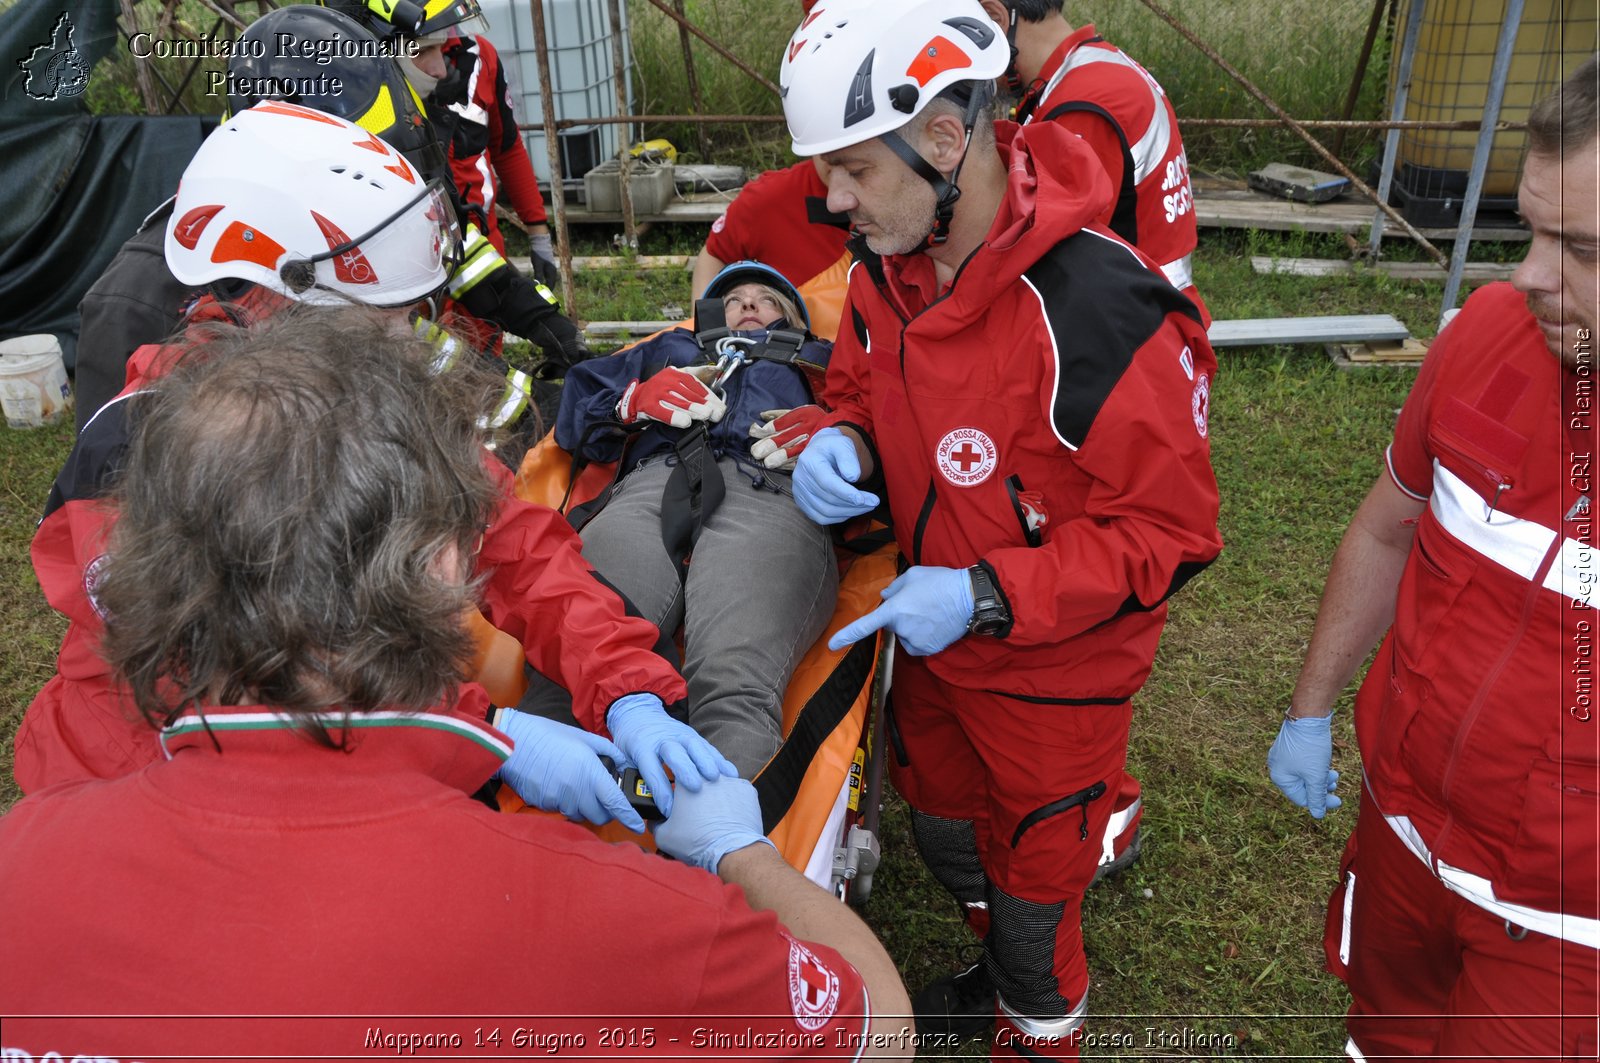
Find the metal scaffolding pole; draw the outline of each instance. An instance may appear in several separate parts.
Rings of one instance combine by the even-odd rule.
[[[630,111],[630,102],[627,97],[626,78],[622,40],[621,0],[608,0],[614,73],[613,83],[618,112]],[[638,247],[638,235],[630,186],[634,156],[626,145],[621,156],[619,174],[619,197],[624,228],[623,243],[628,249],[636,251]],[[625,130],[625,141],[632,141],[631,127]]]
[[[1398,80],[1389,121],[1397,123],[1403,121],[1408,99],[1416,49],[1426,0],[1411,0],[1402,47]],[[1400,135],[1399,127],[1391,126],[1386,136],[1378,192],[1379,211],[1375,215],[1369,237],[1368,254],[1375,258],[1379,254],[1384,224],[1383,206],[1388,204],[1392,188]]]
[[[1500,113],[1517,35],[1524,7],[1524,0],[1509,0],[1494,57],[1483,120],[1476,144],[1441,307],[1441,319],[1445,312],[1455,307],[1493,143],[1495,127]]]
[[[675,12],[685,20],[679,23],[678,28],[680,43],[691,101],[696,114],[704,114],[705,108],[696,70],[690,34],[686,25],[687,19],[684,0],[674,0]],[[707,130],[705,124],[696,124],[696,129],[701,161],[711,162],[711,149]]]
[[[572,277],[571,244],[567,221],[564,177],[558,136],[551,132],[545,136],[551,177],[553,219],[555,223],[562,288],[563,311],[576,320],[575,292]],[[540,98],[544,129],[553,131],[555,127],[554,99],[549,68],[549,52],[542,0],[535,0],[530,5],[540,87]]]

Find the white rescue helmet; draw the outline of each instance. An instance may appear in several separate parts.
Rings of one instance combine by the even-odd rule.
[[[443,286],[459,258],[459,233],[439,182],[427,183],[406,158],[384,141],[345,119],[284,101],[267,100],[231,117],[207,138],[183,174],[166,234],[165,259],[175,277],[193,287],[229,278],[255,282],[298,301],[320,304],[355,302],[375,306],[404,306],[432,295]]]
[[[1010,58],[1005,33],[986,15],[977,0],[817,0],[787,45],[779,74],[783,106],[796,155],[815,156],[878,137],[903,127],[943,90],[964,80],[990,81],[1004,74]]]

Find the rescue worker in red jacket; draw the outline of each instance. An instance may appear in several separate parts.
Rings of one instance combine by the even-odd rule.
[[[1007,87],[1016,98],[1015,119],[1023,124],[1038,120],[1056,121],[1079,135],[1092,148],[1111,179],[1114,195],[1108,216],[1098,219],[1160,264],[1168,279],[1195,303],[1207,327],[1212,319],[1193,282],[1191,256],[1199,239],[1186,156],[1173,107],[1159,84],[1135,61],[1096,34],[1092,25],[1075,28],[1063,18],[1063,0],[982,0],[986,13],[1006,30],[1012,57],[1004,75]],[[1140,782],[1127,772],[1112,790],[1113,816],[1105,852],[1120,869],[1137,859],[1144,807]]]
[[[1155,260],[1172,283],[1194,301],[1209,328],[1211,316],[1194,283],[1190,256],[1197,245],[1198,231],[1187,159],[1173,106],[1160,85],[1142,66],[1097,34],[1092,24],[1074,28],[1063,16],[1063,0],[982,0],[985,11],[1006,30],[1013,53],[1005,74],[1009,90],[1018,97],[1015,112],[1017,122],[1056,121],[1081,136],[1094,151],[1110,177],[1115,194],[1106,223],[1115,232]]]
[[[1081,899],[1099,864],[1114,786],[1125,765],[1132,699],[1149,673],[1165,617],[1165,600],[1219,554],[1218,494],[1209,459],[1207,412],[1216,363],[1195,309],[1147,259],[1096,222],[1113,191],[1089,148],[1055,122],[1022,128],[990,118],[992,82],[1007,64],[1006,37],[973,0],[925,0],[892,6],[869,0],[820,0],[790,41],[780,73],[794,150],[826,164],[830,209],[847,212],[862,241],[825,390],[831,412],[797,459],[795,501],[818,523],[838,523],[887,505],[907,570],[884,591],[884,605],[835,634],[835,647],[888,628],[900,639],[889,728],[891,776],[913,810],[913,831],[925,861],[985,940],[982,963],[915,996],[920,1029],[976,1034],[993,1022],[995,1056],[1076,1057],[1089,986],[1079,923]]]
[[[1355,729],[1363,770],[1359,809],[1328,916],[1327,961],[1351,988],[1347,1053],[1353,1058],[1594,1058],[1600,999],[1600,723],[1593,706],[1592,669],[1597,572],[1593,528],[1595,330],[1600,319],[1600,139],[1597,135],[1597,61],[1593,57],[1528,116],[1529,145],[1518,204],[1533,239],[1510,284],[1490,284],[1474,293],[1432,346],[1397,424],[1386,467],[1356,512],[1332,563],[1310,646],[1267,766],[1274,784],[1316,819],[1338,807],[1330,730],[1335,702],[1381,636],[1384,641],[1355,698]]]
[[[560,286],[546,208],[516,120],[513,89],[492,43],[483,35],[489,27],[476,0],[426,0],[422,3],[368,4],[358,0],[323,0],[324,5],[354,17],[381,39],[401,40],[415,45],[416,55],[400,54],[399,63],[408,81],[425,101],[428,115],[448,154],[456,187],[495,251],[504,256],[505,244],[495,207],[503,198],[529,231],[534,276],[553,289]]]
[[[728,778],[684,792],[655,837],[676,864],[546,817],[499,815],[467,796],[525,749],[483,723],[483,692],[454,679],[472,643],[459,618],[474,600],[481,530],[506,503],[483,458],[486,389],[431,370],[432,350],[359,309],[298,308],[252,330],[231,329],[135,399],[138,426],[114,500],[120,510],[102,583],[107,653],[140,710],[160,723],[166,757],[123,779],[74,783],[23,799],[0,822],[0,936],[7,948],[0,974],[0,1059],[129,1058],[236,1059],[242,1045],[268,1059],[332,1059],[365,1050],[528,1051],[626,1058],[798,1058],[908,1058],[904,994],[892,961],[853,912],[788,866],[761,834],[759,801],[750,783]]]
[[[203,302],[193,320],[254,322],[296,303],[410,307],[444,285],[457,236],[439,183],[425,182],[403,156],[353,123],[289,103],[268,100],[228,120],[207,139],[186,170],[167,231],[166,262],[179,281],[197,286],[228,278],[252,283],[235,307]],[[575,717],[588,733],[502,709],[495,725],[523,744],[501,774],[529,803],[599,822],[615,817],[639,831],[644,823],[617,793],[597,754],[636,763],[655,793],[668,792],[665,768],[689,786],[735,769],[663,706],[685,697],[684,681],[652,650],[657,634],[648,622],[626,615],[626,603],[583,561],[575,534],[560,513],[513,498],[510,474],[484,452],[504,495],[487,526],[474,564],[483,577],[483,607],[493,623],[523,643],[531,665],[573,692]],[[122,776],[162,756],[155,737],[138,719],[97,651],[103,619],[93,588],[105,565],[106,489],[114,481],[128,434],[129,396],[165,371],[184,349],[204,343],[203,326],[174,348],[143,346],[130,363],[129,387],[86,426],[56,483],[31,548],[34,567],[48,600],[70,620],[56,674],[30,705],[16,736],[15,771],[19,787],[29,793],[56,783]]]

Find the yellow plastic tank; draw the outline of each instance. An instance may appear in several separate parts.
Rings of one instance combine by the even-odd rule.
[[[1431,0],[1424,8],[1405,117],[1408,121],[1458,121],[1481,119],[1487,104],[1494,55],[1508,4],[1505,0]],[[1524,122],[1535,102],[1554,90],[1561,80],[1596,50],[1600,23],[1595,0],[1526,0],[1511,60],[1500,117],[1502,121]],[[1441,193],[1428,185],[1451,179],[1457,196],[1464,187],[1478,137],[1477,131],[1407,130],[1400,135],[1397,176],[1413,196],[1433,196]],[[1519,130],[1497,133],[1482,190],[1485,197],[1514,197],[1527,134]],[[1398,86],[1401,45],[1410,4],[1401,0],[1388,78],[1391,105]],[[1438,171],[1457,171],[1453,179]]]

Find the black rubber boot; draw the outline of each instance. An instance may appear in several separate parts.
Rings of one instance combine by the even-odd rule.
[[[977,963],[962,971],[927,985],[912,998],[917,1033],[924,1035],[952,1035],[963,1040],[979,1038],[993,1027],[996,1002],[996,989],[988,972],[986,959],[980,959]]]

